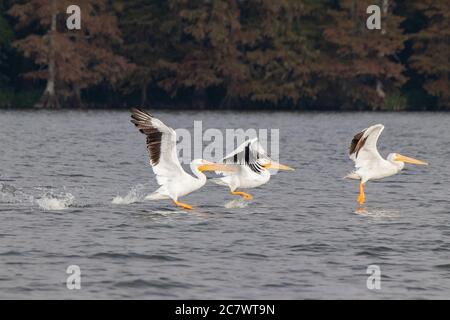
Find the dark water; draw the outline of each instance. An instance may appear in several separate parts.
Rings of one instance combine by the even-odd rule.
[[[232,197],[223,187],[210,184],[182,200],[197,207],[192,213],[181,211],[168,202],[143,202],[142,198],[157,187],[147,161],[144,139],[129,122],[128,112],[10,112],[0,111],[0,298],[218,298],[272,298],[276,299],[329,298],[442,298],[450,298],[450,201],[449,197],[450,163],[449,114],[382,114],[218,113],[154,112],[173,127],[191,128],[194,120],[203,120],[203,128],[280,128],[280,161],[297,168],[295,172],[286,172],[274,176],[269,184],[250,191],[256,198],[246,206],[231,206]],[[380,140],[380,153],[398,152],[431,162],[429,167],[409,167],[399,175],[368,185],[366,211],[356,213],[357,182],[341,179],[353,166],[346,153],[349,141],[358,130],[375,123],[384,123],[386,128]],[[77,264],[81,269],[81,290],[67,290],[66,285],[66,267]],[[373,263],[381,268],[381,290],[368,290],[366,268]]]

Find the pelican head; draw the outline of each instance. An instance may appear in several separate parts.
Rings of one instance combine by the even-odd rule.
[[[395,165],[401,169],[399,170],[403,169],[405,163],[407,163],[419,165],[428,165],[428,163],[423,161],[419,160],[396,153],[392,153],[388,155],[387,160]]]

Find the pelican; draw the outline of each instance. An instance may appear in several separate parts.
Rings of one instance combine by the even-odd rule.
[[[247,140],[243,143],[235,150],[224,158],[223,159],[224,164],[232,165],[237,169],[233,172],[215,172],[224,175],[224,177],[212,179],[213,182],[220,185],[229,186],[231,194],[240,196],[246,200],[250,200],[254,198],[249,194],[242,191],[237,191],[237,189],[245,189],[258,187],[268,182],[270,179],[271,174],[268,169],[290,170],[294,170],[293,168],[283,165],[272,160],[267,154],[256,138]]]
[[[409,163],[419,165],[428,165],[426,162],[404,156],[398,153],[392,153],[388,155],[387,159],[382,158],[377,149],[377,142],[384,128],[383,124],[377,124],[366,129],[355,135],[351,143],[349,151],[350,158],[355,162],[355,170],[345,177],[351,179],[360,180],[360,192],[357,201],[361,207],[365,201],[364,185],[371,180],[377,180],[397,174],[404,168],[405,163]]]
[[[174,203],[178,206],[189,210],[193,208],[191,205],[178,201],[178,198],[187,195],[200,188],[206,183],[207,179],[203,171],[222,171],[227,172],[232,169],[227,165],[214,163],[201,159],[195,159],[190,164],[191,170],[196,177],[194,177],[184,171],[180,164],[177,154],[176,147],[176,132],[161,121],[143,110],[132,108],[131,122],[139,129],[139,131],[147,136],[147,148],[149,153],[150,163],[156,176],[157,183],[161,186],[156,191],[144,198],[149,200],[172,199]]]

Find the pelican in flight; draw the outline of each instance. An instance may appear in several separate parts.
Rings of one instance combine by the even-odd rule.
[[[231,194],[240,196],[246,200],[250,200],[254,198],[249,194],[238,190],[258,187],[268,182],[270,179],[271,174],[268,169],[290,170],[294,170],[293,168],[283,165],[272,160],[267,154],[256,138],[253,138],[246,141],[235,150],[224,158],[222,163],[234,166],[237,169],[233,172],[216,172],[216,173],[225,175],[223,177],[211,180],[217,184],[227,186],[230,188]]]
[[[364,185],[371,180],[377,180],[397,174],[404,168],[405,163],[409,163],[419,165],[428,165],[426,162],[404,156],[398,153],[392,153],[388,155],[387,159],[382,158],[377,149],[377,142],[384,128],[383,124],[377,124],[366,129],[355,135],[351,143],[349,151],[350,158],[355,162],[355,170],[345,177],[351,179],[360,180],[360,193],[357,199],[358,203],[362,206],[365,201]]]
[[[187,195],[200,188],[206,183],[207,179],[203,171],[222,171],[227,172],[232,169],[228,165],[214,163],[201,159],[195,159],[190,164],[191,170],[196,177],[194,177],[184,171],[180,164],[177,154],[176,147],[176,132],[161,121],[144,111],[132,108],[131,122],[139,129],[139,131],[147,136],[147,148],[149,153],[150,163],[156,176],[157,183],[161,186],[156,191],[144,198],[149,200],[172,199],[176,205],[185,209],[192,209],[192,206],[178,201],[178,198]]]

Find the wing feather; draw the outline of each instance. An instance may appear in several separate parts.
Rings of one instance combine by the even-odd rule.
[[[224,163],[232,165],[243,165],[249,167],[252,171],[256,173],[260,173],[263,169],[261,162],[264,160],[270,161],[270,159],[266,152],[259,142],[257,138],[247,140],[232,152],[226,156],[223,160]]]
[[[352,141],[349,149],[349,153],[350,157],[355,163],[355,168],[360,168],[366,166],[371,162],[375,161],[382,160],[382,158],[378,151],[377,146],[377,142],[384,128],[383,124],[378,124],[370,127],[362,131],[355,135]]]
[[[138,128],[140,132],[146,135],[147,148],[149,153],[150,163],[157,178],[158,183],[162,185],[166,184],[169,180],[175,177],[179,177],[181,174],[185,173],[181,166],[177,156],[176,143],[176,131],[167,126],[161,121],[143,110],[132,108],[131,122]]]

